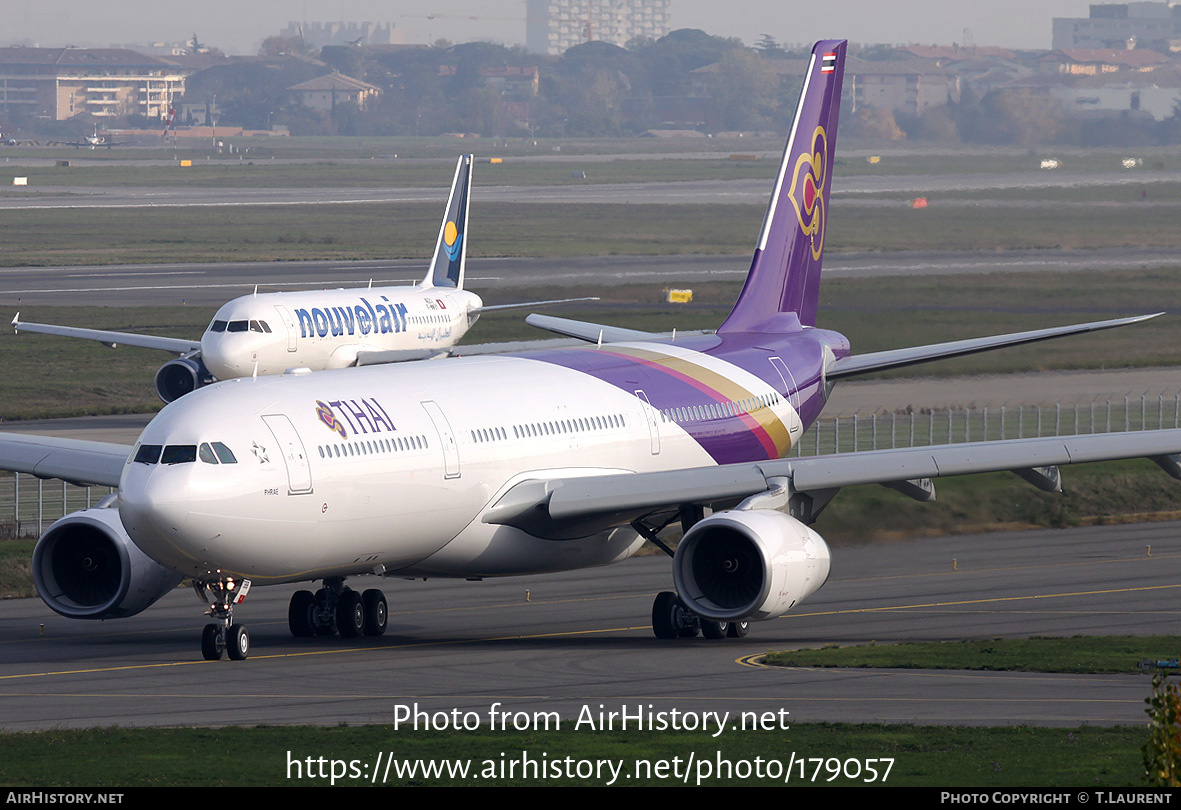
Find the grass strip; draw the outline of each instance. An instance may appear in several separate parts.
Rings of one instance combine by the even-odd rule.
[[[1090,674],[1124,673],[1131,674],[1143,672],[1138,662],[1174,659],[1181,655],[1181,636],[1076,636],[1071,638],[1039,637],[1027,639],[997,639],[846,646],[829,645],[820,648],[770,652],[763,660],[768,665],[790,667],[833,667],[979,670]]]
[[[224,786],[356,786],[372,784],[379,751],[382,771],[389,756],[405,766],[418,760],[467,765],[469,776],[424,776],[421,770],[376,779],[386,786],[601,786],[609,777],[563,778],[567,760],[611,760],[622,766],[617,785],[636,786],[707,785],[711,786],[846,785],[997,787],[1134,786],[1140,784],[1141,747],[1148,737],[1143,728],[968,728],[835,724],[794,724],[786,731],[728,731],[716,739],[705,733],[578,731],[568,719],[559,731],[488,732],[410,732],[390,726],[185,729],[138,730],[117,728],[0,734],[5,755],[0,762],[0,784],[39,787]],[[553,763],[545,778],[521,777],[523,759]],[[716,776],[718,762],[747,763],[752,775],[742,779],[741,765],[728,776]],[[865,760],[875,759],[880,778],[870,783]],[[857,760],[859,778],[845,778],[849,758]],[[660,762],[675,776],[657,777],[651,765]],[[756,758],[762,761],[764,774],[779,774],[776,778],[754,775]],[[884,758],[894,760],[883,784]],[[692,756],[693,766],[685,780],[673,768],[687,770]],[[784,774],[793,755],[796,761],[787,779]],[[332,781],[332,767],[346,775]]]

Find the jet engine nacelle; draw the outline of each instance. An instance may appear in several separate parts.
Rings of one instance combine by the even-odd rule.
[[[817,533],[796,519],[777,511],[756,509],[721,512],[699,521],[684,536],[676,550],[674,561],[674,579],[677,592],[686,606],[703,617],[715,621],[763,620],[780,616],[822,586],[830,573],[830,554],[827,545]]]
[[[163,402],[169,403],[189,393],[214,381],[212,374],[208,371],[199,354],[176,359],[167,363],[158,370],[155,379],[155,386],[158,395]]]
[[[158,564],[134,545],[122,526],[117,509],[96,507],[69,515],[55,522],[43,535],[35,547],[33,558],[34,579],[39,595],[50,608],[67,618],[82,619],[120,618],[137,614],[158,600],[181,581],[182,576]]]

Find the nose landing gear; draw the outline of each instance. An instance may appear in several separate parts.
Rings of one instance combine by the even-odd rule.
[[[243,660],[247,658],[250,645],[249,634],[244,626],[233,624],[233,607],[244,600],[250,588],[250,580],[227,577],[218,580],[194,582],[194,589],[199,599],[210,605],[206,613],[215,620],[203,628],[201,644],[202,654],[205,660],[220,660],[224,651],[231,660]]]

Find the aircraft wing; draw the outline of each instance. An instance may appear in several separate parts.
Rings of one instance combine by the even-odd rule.
[[[0,469],[32,474],[40,478],[56,478],[82,485],[88,484],[118,486],[123,468],[132,448],[126,445],[64,438],[9,433],[0,433]]]
[[[100,342],[112,348],[120,344],[161,350],[179,355],[183,355],[201,349],[201,342],[181,339],[102,330],[89,329],[19,321],[19,312],[11,322],[16,333],[24,331],[28,332],[63,336]]]
[[[469,313],[476,314],[480,314],[492,311],[507,310],[570,303],[574,302],[595,301],[601,300],[599,297],[577,297],[575,298],[558,299],[495,305],[487,305],[472,309]]]
[[[1181,479],[1181,429],[1162,430],[955,444],[785,459],[662,472],[613,474],[575,478],[537,479],[518,484],[503,495],[481,518],[484,523],[512,525],[541,537],[566,540],[685,505],[705,505],[728,509],[743,499],[762,494],[781,494],[784,500],[772,508],[790,507],[793,515],[809,523],[840,487],[875,483],[894,488],[919,501],[935,500],[932,478],[1009,470],[1045,491],[1060,491],[1058,465],[1149,457],[1173,477]]]
[[[834,380],[849,376],[897,368],[935,360],[959,356],[1065,336],[1125,326],[1158,317],[1162,312],[1146,315],[1064,326],[908,348],[862,354],[838,359],[826,369],[826,379]]]
[[[577,338],[585,342],[600,343],[622,342],[667,339],[671,337],[672,333],[657,333],[599,324],[533,313],[526,317],[526,323],[535,327],[559,334]],[[709,333],[701,330],[676,333],[682,335],[698,335]]]
[[[356,366],[362,366],[434,359],[448,356],[448,350],[439,348],[422,349],[382,350],[361,350],[356,353]]]

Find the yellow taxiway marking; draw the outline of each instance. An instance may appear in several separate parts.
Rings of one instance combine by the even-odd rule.
[[[1181,584],[1084,591],[1005,597],[984,598],[980,599],[937,602],[850,609],[840,609],[807,613],[788,614],[780,618],[793,619],[822,616],[881,612],[988,604],[1085,596],[1091,596],[1163,590],[1181,588]]]

